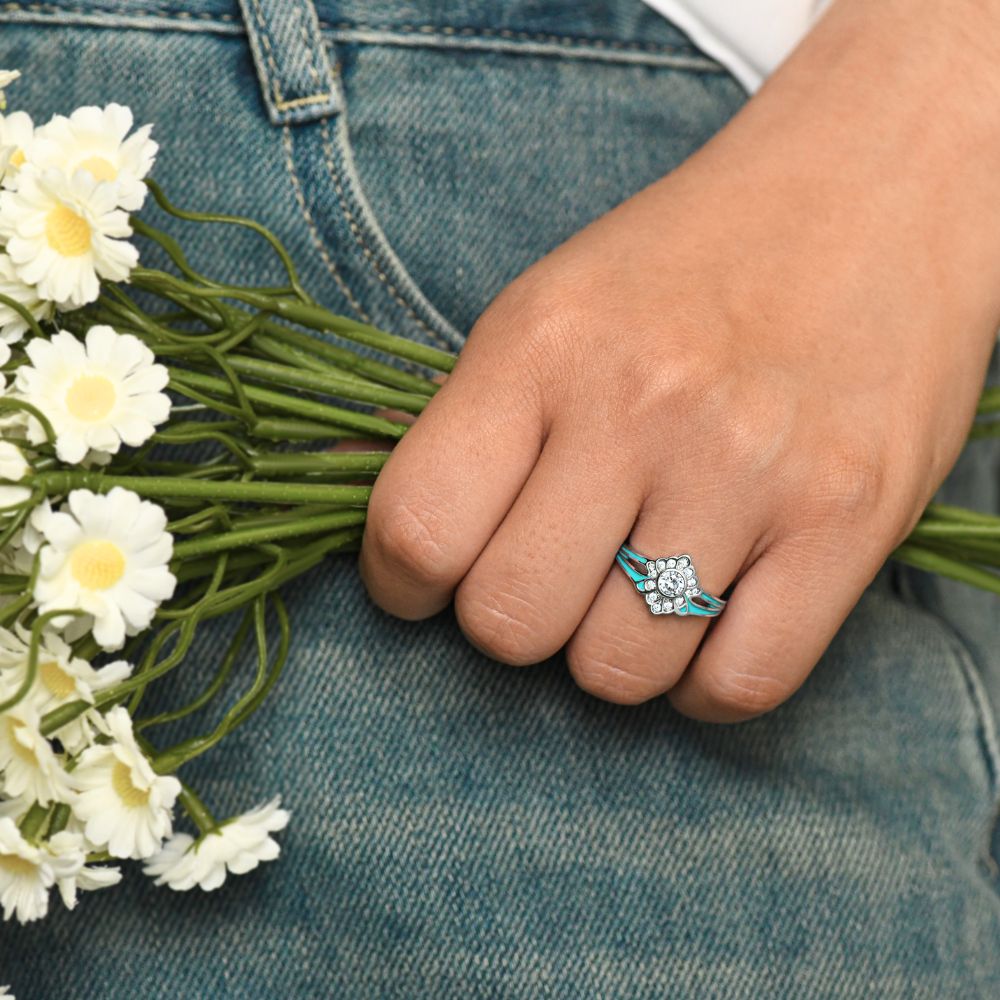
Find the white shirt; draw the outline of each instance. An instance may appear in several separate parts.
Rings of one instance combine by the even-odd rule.
[[[644,0],[647,4],[664,15],[688,35],[697,46],[727,67],[749,91],[753,92],[794,48],[832,0]]]

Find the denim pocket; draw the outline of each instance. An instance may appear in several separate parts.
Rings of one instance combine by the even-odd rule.
[[[591,58],[591,51],[574,44],[552,44],[543,52],[530,42],[496,41],[469,33],[444,47],[434,38],[401,39],[390,32],[342,27],[328,33],[344,96],[344,116],[299,128],[289,137],[298,170],[316,197],[311,209],[319,230],[352,247],[366,268],[350,270],[356,296],[375,320],[456,349],[484,307],[518,273],[596,217],[673,168],[711,136],[742,103],[743,93],[733,80],[697,54],[648,53],[642,58]]]

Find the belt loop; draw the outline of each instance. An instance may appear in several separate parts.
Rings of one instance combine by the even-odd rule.
[[[335,69],[322,39],[319,21],[312,0],[239,0],[269,118],[274,125],[305,122],[335,114],[342,110],[342,97]]]

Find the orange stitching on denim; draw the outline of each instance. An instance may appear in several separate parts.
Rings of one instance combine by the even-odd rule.
[[[296,200],[310,231],[315,246],[319,254],[335,283],[359,318],[366,323],[371,323],[371,318],[361,305],[345,281],[325,245],[306,201],[294,163],[290,126],[286,124],[282,128],[286,165],[291,179]]]

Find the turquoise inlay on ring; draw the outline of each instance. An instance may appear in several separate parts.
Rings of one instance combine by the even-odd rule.
[[[655,615],[668,614],[689,615],[697,617],[717,617],[726,606],[726,601],[701,590],[691,557],[685,554],[654,559],[649,559],[623,544],[616,555],[616,561],[633,582],[636,589],[642,593],[651,612]]]

